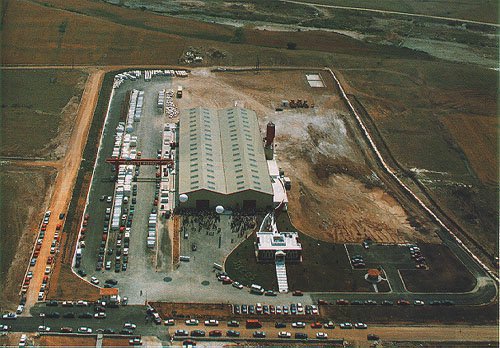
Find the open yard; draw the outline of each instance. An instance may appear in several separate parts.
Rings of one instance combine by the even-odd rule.
[[[1,80],[1,87],[2,105],[0,127],[0,156],[37,157],[58,159],[64,154],[68,137],[71,132],[85,82],[87,74],[79,70],[42,70],[2,71]]]

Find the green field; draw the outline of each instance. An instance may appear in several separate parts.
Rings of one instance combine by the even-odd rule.
[[[57,149],[63,139],[59,136],[71,129],[83,88],[86,74],[78,70],[2,70],[0,78],[1,88],[0,152],[1,156],[40,157],[46,157],[51,158],[52,152]]]

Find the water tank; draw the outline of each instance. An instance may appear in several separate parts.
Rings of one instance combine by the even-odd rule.
[[[270,122],[267,124],[266,135],[266,141],[265,146],[268,147],[273,143],[275,136],[275,127],[274,123]]]

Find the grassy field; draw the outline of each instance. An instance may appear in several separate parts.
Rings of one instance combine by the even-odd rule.
[[[24,270],[28,261],[28,250],[31,250],[39,222],[42,217],[43,206],[47,193],[47,189],[54,183],[56,171],[48,168],[29,168],[3,164],[0,167],[0,240],[0,289],[0,307],[9,302],[17,301],[16,297],[23,276],[19,273],[7,282],[9,271]],[[25,257],[15,258],[17,249]]]
[[[425,244],[421,243],[419,246],[429,266],[429,270],[401,270],[400,272],[403,279],[408,290],[412,292],[466,292],[472,290],[476,284],[476,280],[473,276],[447,247],[440,245]]]
[[[3,70],[1,76],[1,101],[2,105],[0,132],[0,155],[7,156],[36,157],[53,157],[56,153],[57,148],[64,143],[71,129],[83,88],[86,74],[78,70],[25,70],[19,71]]]

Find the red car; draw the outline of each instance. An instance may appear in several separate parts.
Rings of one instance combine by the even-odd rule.
[[[51,256],[49,256],[47,260],[47,264],[50,264],[48,265],[52,264],[53,260],[53,257]]]
[[[348,300],[340,299],[336,301],[336,304],[339,305],[348,305],[349,303],[349,301]]]
[[[319,322],[315,322],[311,324],[311,328],[315,329],[318,328],[322,328],[322,324]]]
[[[402,299],[401,299],[397,301],[397,305],[410,305],[410,302],[406,300]]]
[[[218,330],[213,330],[209,332],[209,336],[212,337],[221,337],[222,335],[222,331]]]

